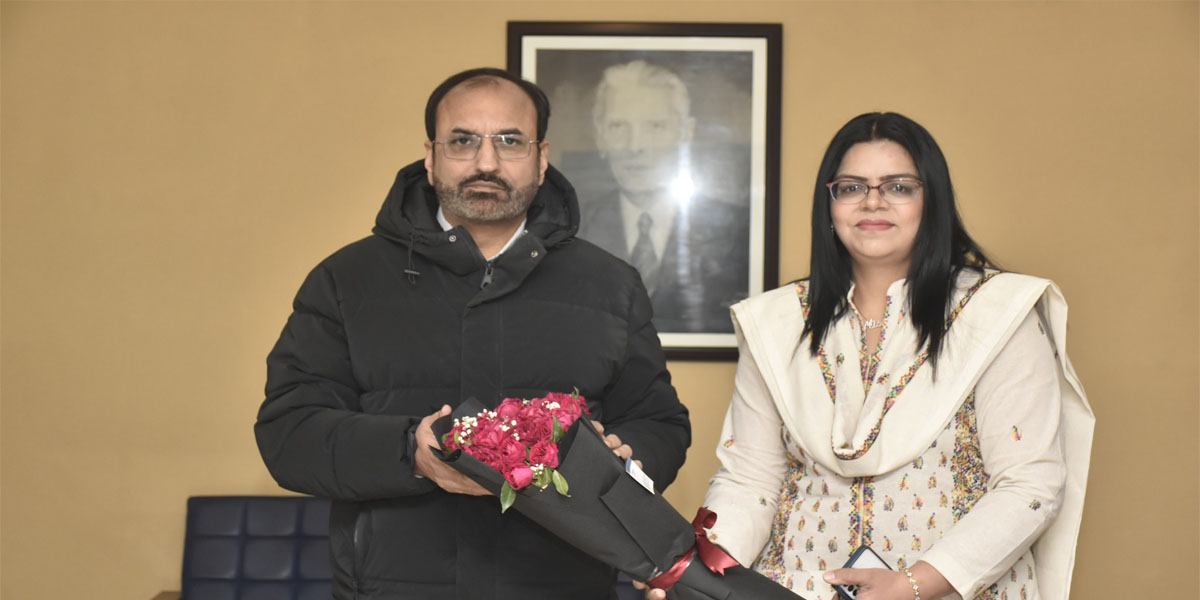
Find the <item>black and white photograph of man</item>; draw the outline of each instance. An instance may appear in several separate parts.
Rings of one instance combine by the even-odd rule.
[[[652,299],[655,325],[661,333],[733,333],[727,307],[748,296],[750,283],[749,136],[750,111],[749,86],[740,82],[750,77],[748,52],[691,52],[545,51],[538,52],[538,80],[564,113],[548,137],[562,154],[551,158],[577,184],[581,213],[580,237],[598,245],[637,268]]]

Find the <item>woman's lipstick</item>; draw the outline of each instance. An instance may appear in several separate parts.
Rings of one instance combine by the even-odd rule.
[[[856,227],[862,230],[869,231],[881,231],[889,229],[895,226],[890,221],[871,219],[865,219],[856,223]]]

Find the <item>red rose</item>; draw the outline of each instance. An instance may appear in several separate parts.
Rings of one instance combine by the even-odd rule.
[[[496,409],[497,417],[503,421],[509,421],[515,418],[520,411],[523,405],[523,400],[512,398],[506,398]]]
[[[541,406],[534,403],[523,407],[517,418],[518,423],[516,429],[522,442],[526,447],[530,447],[542,440],[549,440],[553,432],[553,421],[550,413]]]
[[[569,394],[557,393],[552,392],[545,397],[542,401],[547,405],[552,406],[556,403],[557,407],[548,409],[564,429],[569,428],[583,413],[587,412],[586,404],[582,397]]]
[[[518,490],[530,485],[533,479],[533,471],[531,467],[525,465],[521,465],[512,468],[504,472],[505,478],[514,490]]]
[[[499,454],[502,468],[501,470],[506,470],[519,465],[524,465],[526,462],[527,454],[526,447],[519,441],[508,435],[501,443],[499,450]]]
[[[474,433],[471,438],[472,447],[486,448],[494,450],[499,448],[503,438],[508,436],[500,429],[498,422],[490,420],[480,419],[476,424]]]
[[[497,471],[501,470],[502,466],[502,462],[500,453],[493,449],[478,448],[472,447],[466,450],[470,455]]]
[[[558,467],[557,445],[547,440],[544,440],[537,443],[530,449],[529,462],[535,465],[539,464],[552,469]]]
[[[555,418],[559,421],[560,425],[564,430],[569,429],[576,419],[576,416],[564,411],[555,415]]]
[[[469,454],[496,470],[500,470],[503,465],[503,457],[501,451],[501,446],[504,439],[509,437],[506,433],[500,430],[498,423],[481,417],[476,424],[470,440],[470,445],[465,449]]]
[[[549,392],[544,399],[548,402],[555,402],[562,406],[568,406],[574,403],[572,395],[558,392]]]

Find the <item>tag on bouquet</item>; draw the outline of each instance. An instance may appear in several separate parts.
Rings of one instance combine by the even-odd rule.
[[[637,464],[631,457],[625,460],[625,470],[630,475],[651,494],[655,494],[654,482]]]

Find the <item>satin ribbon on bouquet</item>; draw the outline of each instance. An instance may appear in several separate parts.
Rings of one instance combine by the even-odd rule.
[[[701,562],[712,572],[723,576],[726,569],[740,564],[721,548],[709,540],[705,531],[715,525],[717,514],[705,507],[700,507],[692,523],[695,533],[696,545],[685,554],[667,571],[661,575],[647,582],[653,588],[666,590],[675,585],[690,564],[694,556],[698,551]]]

